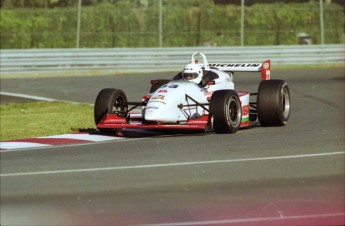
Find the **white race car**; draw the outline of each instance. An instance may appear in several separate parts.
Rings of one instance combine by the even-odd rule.
[[[94,117],[97,128],[103,132],[118,132],[122,129],[127,128],[158,129],[172,129],[210,131],[214,131],[218,133],[234,133],[241,127],[247,127],[258,120],[261,126],[284,126],[288,121],[291,103],[289,89],[287,83],[282,80],[270,80],[270,60],[260,63],[208,63],[206,56],[196,51],[192,56],[190,63],[171,80],[151,80],[151,91],[139,102],[128,102],[125,93],[119,89],[102,89],[96,99],[94,107]],[[261,72],[261,81],[257,92],[253,93],[246,91],[236,91],[233,79],[234,72]],[[250,102],[250,96],[256,96],[256,102]],[[204,61],[200,64],[196,57]],[[134,111],[140,107],[139,113]]]

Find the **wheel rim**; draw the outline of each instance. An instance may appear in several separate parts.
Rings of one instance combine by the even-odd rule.
[[[226,115],[228,116],[227,119],[229,124],[234,126],[234,127],[238,126],[240,122],[239,121],[241,114],[241,112],[238,104],[235,98],[233,97],[231,97],[228,102],[226,110],[227,110]]]
[[[125,117],[127,113],[127,109],[128,109],[127,105],[125,105],[125,101],[126,102],[124,97],[122,96],[117,96],[115,100],[114,99],[113,109],[112,107],[112,112],[118,115],[118,116]]]
[[[284,86],[282,90],[282,112],[285,119],[287,119],[289,117],[290,109],[290,100],[289,91],[287,87],[288,86]]]

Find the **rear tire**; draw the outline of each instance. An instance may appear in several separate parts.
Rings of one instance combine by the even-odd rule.
[[[94,107],[94,118],[96,126],[101,120],[102,120],[105,115],[113,113],[119,115],[117,116],[125,117],[127,113],[128,108],[128,104],[123,104],[127,102],[127,98],[125,94],[122,90],[118,89],[107,88],[100,91],[96,99]],[[113,132],[118,130],[110,129],[106,129],[98,128],[100,131],[105,132]]]
[[[235,133],[240,127],[241,122],[242,118],[242,109],[240,100],[237,94],[234,90],[218,90],[213,93],[211,98],[210,105],[210,116],[213,117],[213,129],[218,133]]]
[[[258,118],[261,125],[265,127],[268,126],[285,126],[289,118],[291,105],[290,94],[289,89],[287,83],[283,80],[265,80],[260,83],[258,91],[258,97],[257,101],[258,109]]]

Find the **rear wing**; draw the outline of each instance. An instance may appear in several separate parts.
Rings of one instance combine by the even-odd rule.
[[[215,68],[222,71],[229,72],[261,72],[261,76],[262,80],[269,80],[270,78],[270,60],[267,60],[262,63],[212,63],[207,65],[211,68]]]
[[[261,72],[261,76],[262,80],[269,80],[270,78],[270,60],[267,60],[262,63],[213,63],[209,64],[207,59],[205,55],[204,54],[199,52],[196,52],[192,54],[191,63],[199,64],[202,68],[203,66],[206,71],[210,70],[210,68],[215,68],[222,71],[229,72]],[[198,60],[196,60],[196,56],[201,56],[203,60],[203,64],[198,63]]]

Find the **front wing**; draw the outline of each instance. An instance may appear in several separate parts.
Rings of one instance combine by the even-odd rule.
[[[204,115],[200,117],[193,119],[188,120],[182,124],[177,123],[173,124],[165,124],[157,122],[145,122],[141,117],[135,118],[137,117],[121,117],[115,114],[107,114],[96,126],[100,129],[122,129],[126,128],[147,129],[151,129],[174,130],[199,130],[206,131],[209,129],[208,125],[210,124],[208,115]]]

